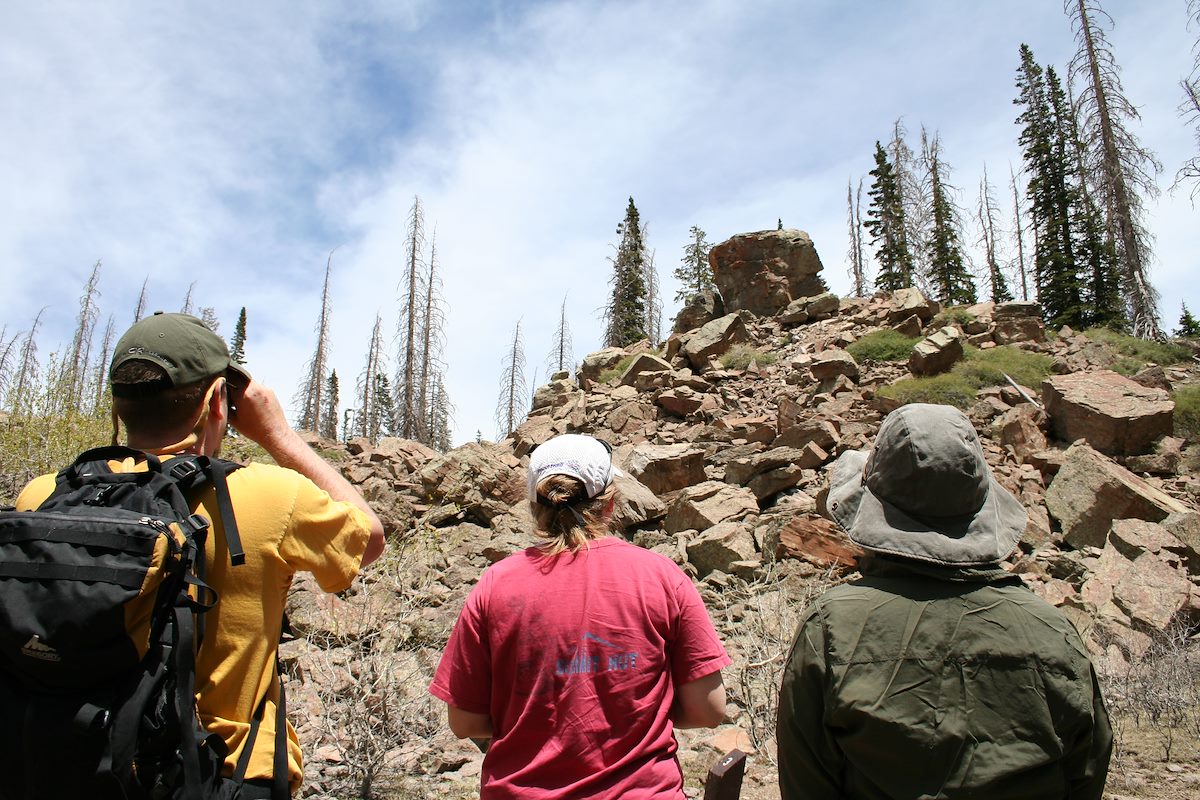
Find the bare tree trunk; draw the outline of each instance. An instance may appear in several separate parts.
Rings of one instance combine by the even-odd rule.
[[[418,296],[420,292],[421,256],[425,241],[423,212],[419,197],[415,196],[408,222],[407,251],[407,266],[402,288],[404,307],[402,326],[402,352],[398,378],[402,385],[397,387],[400,394],[400,407],[397,411],[400,418],[400,435],[404,438],[413,438],[416,432],[416,383],[419,372],[418,355]]]
[[[80,308],[69,354],[63,365],[65,372],[65,387],[69,395],[64,399],[67,410],[81,408],[86,390],[86,385],[90,375],[89,371],[93,334],[98,314],[98,307],[96,301],[101,262],[97,261],[93,267],[80,300]]]
[[[148,275],[144,280],[141,289],[135,308],[133,322],[135,323],[141,320],[145,313],[147,302],[147,297]]]
[[[1024,229],[1021,216],[1021,201],[1019,189],[1014,170],[1010,164],[1010,185],[1013,195],[1014,221],[1014,232],[1017,249],[1017,267],[1021,284],[1022,300],[1028,303],[1029,299],[1027,272],[1024,245]]]
[[[298,404],[300,408],[298,427],[319,434],[322,430],[322,417],[324,410],[322,399],[326,387],[328,360],[328,336],[330,312],[330,286],[332,251],[328,255],[324,280],[320,313],[316,327],[317,341],[314,354],[308,365],[308,373],[302,385]]]

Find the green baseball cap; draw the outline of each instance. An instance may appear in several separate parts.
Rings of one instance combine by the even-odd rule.
[[[110,381],[118,368],[127,362],[138,360],[154,364],[165,370],[171,387],[185,386],[223,374],[235,388],[244,388],[252,378],[243,366],[232,360],[225,342],[201,320],[193,316],[180,313],[166,313],[159,311],[135,323],[119,340],[110,367]],[[121,384],[113,384],[114,395],[122,397]]]

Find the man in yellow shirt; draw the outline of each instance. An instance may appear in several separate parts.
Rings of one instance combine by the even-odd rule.
[[[197,707],[201,724],[229,746],[223,774],[231,777],[242,759],[246,764],[242,799],[271,798],[275,779],[276,712],[280,686],[274,663],[286,596],[295,572],[310,571],[325,592],[346,590],[360,569],[384,552],[384,529],[361,495],[293,431],[274,392],[256,381],[230,357],[224,341],[194,316],[159,313],[138,322],[119,340],[109,373],[115,412],[125,427],[128,447],[165,458],[181,454],[217,455],[229,424],[265,450],[279,466],[254,463],[229,473],[228,487],[246,562],[232,567],[213,487],[191,499],[193,511],[211,520],[212,528],[206,549],[206,581],[217,593],[220,601],[206,615],[206,633],[196,661]],[[21,492],[16,505],[22,510],[36,509],[54,490],[54,474],[38,477]],[[277,779],[294,793],[302,780],[302,758],[296,734],[288,724],[287,775]],[[264,705],[250,755],[242,758],[253,719],[260,704]],[[145,465],[130,459],[110,464],[115,471],[137,470]]]

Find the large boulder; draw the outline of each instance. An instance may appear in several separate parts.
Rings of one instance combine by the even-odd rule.
[[[695,369],[704,370],[712,358],[722,355],[735,344],[748,341],[750,336],[742,316],[736,313],[730,313],[725,316],[707,323],[687,337],[681,347],[681,352]]]
[[[1082,438],[1097,451],[1112,455],[1132,455],[1150,452],[1155,439],[1172,431],[1174,404],[1167,393],[1161,390],[1145,387],[1115,372],[1103,370],[1051,376],[1042,383],[1043,403],[1049,416],[1052,431],[1057,438],[1070,443]]]
[[[715,281],[728,311],[747,310],[762,316],[773,316],[788,306],[792,300],[823,294],[828,289],[819,275],[823,267],[812,241],[807,233],[793,228],[740,234],[712,247],[709,256]]]
[[[476,443],[472,442],[452,450],[427,464],[418,474],[426,496],[433,502],[445,507],[452,507],[457,514],[469,520],[486,524],[524,498],[526,491],[524,470],[520,468],[520,463],[505,447],[488,443]]]
[[[913,316],[917,317],[920,322],[929,322],[942,308],[936,300],[928,300],[916,287],[908,287],[896,291],[891,298],[891,308],[888,313],[888,321],[894,325],[902,322]]]
[[[916,345],[911,352],[908,364],[910,372],[918,376],[934,375],[946,371],[963,356],[964,351],[961,331],[951,326],[947,326],[930,335]]]
[[[1064,541],[1076,548],[1087,546],[1104,547],[1114,519],[1138,519],[1156,522],[1163,520],[1173,513],[1182,513],[1189,510],[1179,502],[1085,444],[1077,443],[1068,450],[1063,463],[1046,492],[1045,499],[1048,511],[1061,525]]]
[[[757,550],[751,533],[743,525],[736,522],[724,522],[713,526],[702,532],[686,544],[686,551],[690,562],[696,567],[699,574],[703,576],[715,570],[728,573],[733,572],[733,563],[741,561],[747,561],[757,558]]]
[[[724,302],[719,294],[711,290],[706,291],[690,296],[674,319],[673,329],[674,333],[682,333],[696,329],[713,320],[726,314]]]
[[[688,530],[705,530],[721,522],[741,520],[758,512],[758,503],[753,494],[747,489],[716,481],[708,481],[683,490],[667,510],[664,528],[667,533],[673,534]]]
[[[1002,345],[1020,341],[1043,341],[1045,337],[1045,328],[1040,305],[1036,302],[1015,301],[997,304],[992,311],[993,326],[992,337],[995,342]]]
[[[705,481],[704,451],[686,444],[660,445],[640,444],[635,446],[626,460],[626,471],[655,493],[663,494],[675,491]]]

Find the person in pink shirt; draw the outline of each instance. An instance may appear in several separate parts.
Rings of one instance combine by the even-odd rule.
[[[490,739],[481,772],[481,800],[556,798],[684,798],[682,773],[676,757],[675,727],[713,727],[724,721],[725,693],[720,670],[731,663],[690,578],[673,561],[610,534],[616,493],[611,448],[595,438],[571,434],[553,438],[530,454],[529,497],[540,544],[508,557],[486,570],[464,605],[428,691],[447,703],[449,727],[460,738]]]

